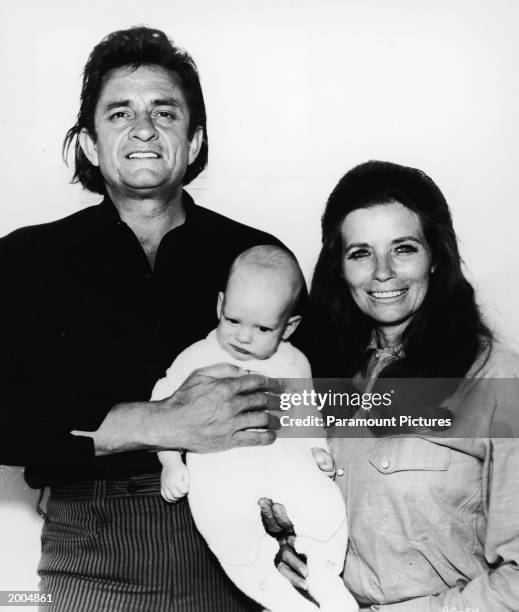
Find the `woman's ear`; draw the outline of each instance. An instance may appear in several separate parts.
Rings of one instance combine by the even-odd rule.
[[[301,321],[302,317],[300,315],[296,315],[289,318],[282,336],[282,340],[287,340],[294,332]]]

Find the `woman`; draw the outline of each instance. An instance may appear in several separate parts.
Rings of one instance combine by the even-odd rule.
[[[389,379],[413,379],[412,384],[402,387],[392,405],[368,415],[362,410],[356,416],[392,416],[410,411],[428,417],[424,426],[355,429],[356,439],[335,436],[330,443],[341,477],[336,478],[348,508],[350,538],[343,579],[363,609],[399,611],[486,610],[494,612],[519,610],[519,445],[514,438],[498,437],[500,429],[510,436],[517,397],[511,380],[490,383],[487,379],[518,378],[519,359],[494,342],[478,311],[472,287],[464,277],[449,208],[437,185],[421,171],[376,160],[356,167],[342,178],[330,196],[323,217],[323,245],[310,290],[321,342],[318,376],[350,377],[365,391],[375,391]],[[289,545],[281,549],[279,570],[299,585],[306,569]],[[268,505],[263,510],[272,532],[288,526],[281,508],[274,506],[275,521]],[[433,418],[449,415],[452,427],[430,427]]]

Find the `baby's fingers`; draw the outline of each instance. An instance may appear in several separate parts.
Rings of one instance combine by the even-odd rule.
[[[318,447],[313,447],[312,449],[313,457],[321,471],[325,472],[325,475],[331,478],[335,478],[336,473],[336,469],[335,462],[332,456],[329,452],[322,448]]]
[[[172,493],[169,489],[161,488],[161,495],[163,499],[169,503],[173,503],[177,501],[177,499]]]

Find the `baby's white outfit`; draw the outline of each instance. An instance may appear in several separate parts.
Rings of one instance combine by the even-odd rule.
[[[190,474],[189,504],[197,527],[229,576],[242,591],[272,612],[316,612],[317,607],[297,592],[275,567],[274,558],[278,551],[278,542],[265,533],[257,500],[264,497],[284,505],[294,526],[297,551],[306,555],[309,574],[307,580],[310,593],[319,604],[321,612],[348,612],[359,609],[340,577],[344,564],[348,535],[345,504],[339,489],[316,465],[311,450],[312,445],[327,448],[323,430],[323,437],[315,439],[280,437],[270,446],[235,448],[224,452],[205,454],[187,453],[186,461]],[[236,360],[221,348],[214,329],[206,338],[190,346],[177,357],[164,378],[156,382],[151,399],[158,400],[170,396],[195,369],[219,363],[228,363],[271,377],[279,378],[306,379],[306,389],[311,383],[311,370],[306,356],[288,342],[281,342],[276,352],[268,360]]]

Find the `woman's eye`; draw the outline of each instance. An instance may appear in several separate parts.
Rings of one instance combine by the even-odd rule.
[[[357,249],[347,254],[347,258],[350,259],[360,259],[369,256],[369,254],[368,250],[364,249]]]
[[[417,253],[418,249],[415,245],[409,244],[402,244],[397,247],[396,250],[397,253],[402,254]]]

